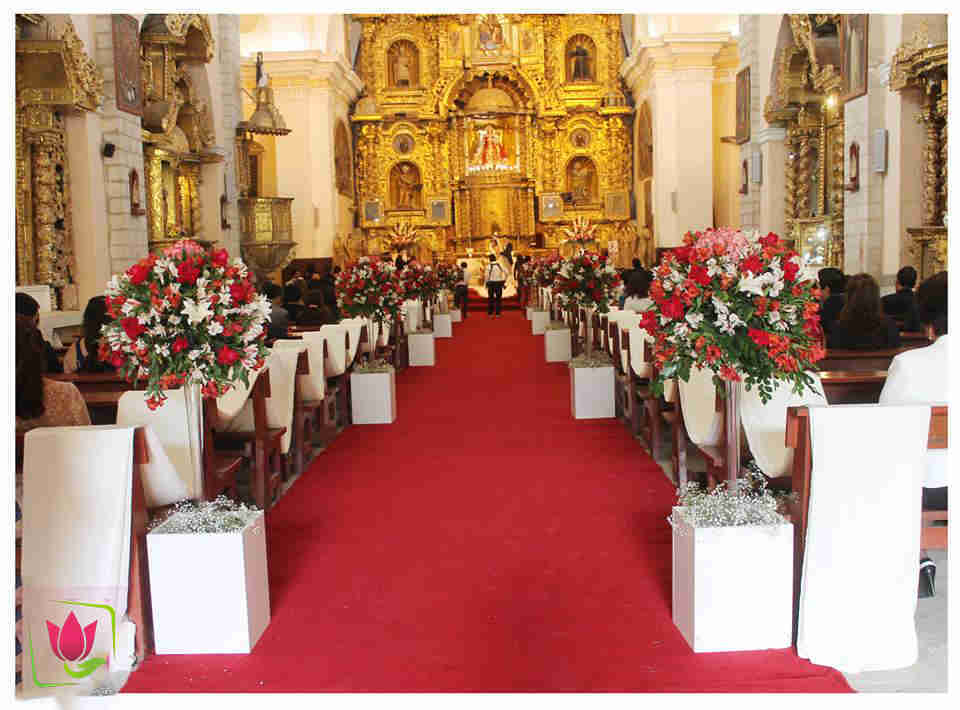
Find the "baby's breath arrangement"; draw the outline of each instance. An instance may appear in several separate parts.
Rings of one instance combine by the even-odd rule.
[[[378,358],[371,361],[363,361],[354,367],[354,372],[360,374],[381,373],[393,371],[393,367],[390,363],[383,359]]]
[[[679,487],[677,508],[668,518],[668,522],[675,527],[683,521],[694,528],[704,527],[759,526],[777,526],[787,521],[778,510],[781,500],[768,488],[765,477],[756,470],[748,467],[743,478],[739,480],[735,491],[728,490],[725,481],[717,485],[713,491],[706,491],[699,483],[689,482]]]
[[[546,330],[569,330],[569,325],[562,321],[552,321],[546,326]]]
[[[151,532],[159,534],[192,534],[227,533],[239,531],[245,527],[261,513],[260,509],[236,502],[222,495],[211,501],[184,501],[175,505],[171,514],[165,521],[159,522],[151,528]]]

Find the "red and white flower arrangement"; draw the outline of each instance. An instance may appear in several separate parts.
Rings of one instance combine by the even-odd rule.
[[[552,288],[561,266],[564,260],[557,254],[552,255],[534,260],[532,263],[531,274],[532,279],[537,286],[547,288]]]
[[[776,380],[791,382],[796,393],[814,384],[809,372],[825,354],[819,318],[819,292],[815,282],[801,279],[801,258],[772,232],[762,237],[730,229],[711,229],[684,235],[683,245],[666,253],[657,269],[649,292],[654,304],[640,323],[655,339],[654,357],[659,369],[653,387],[660,392],[666,380],[676,377],[687,380],[694,365],[712,370],[718,381],[743,381],[748,389],[757,386],[762,401],[770,400]]]
[[[603,313],[609,312],[609,303],[613,300],[615,289],[620,285],[621,279],[613,266],[604,255],[593,252],[586,252],[562,262],[553,285],[553,292],[564,306],[574,304]]]
[[[432,267],[420,264],[419,262],[414,261],[407,264],[401,271],[399,277],[405,299],[411,300],[420,299],[424,305],[432,303],[438,291],[438,283],[436,273]]]
[[[362,317],[382,322],[396,316],[402,305],[401,287],[394,264],[388,260],[365,256],[345,266],[337,276],[336,289],[339,310],[351,317]]]
[[[583,247],[589,243],[595,241],[596,235],[597,225],[591,225],[587,217],[579,216],[574,219],[570,228],[563,228],[563,232],[568,236],[564,243],[574,244]]]
[[[394,249],[404,249],[409,248],[415,245],[419,238],[417,231],[410,223],[399,223],[393,227],[388,236],[388,240]]]
[[[266,298],[256,293],[246,267],[240,259],[231,260],[225,249],[206,249],[186,239],[167,249],[162,256],[150,255],[109,281],[105,292],[108,312],[113,321],[104,326],[100,357],[114,366],[130,381],[146,380],[146,398],[151,410],[159,407],[166,398],[163,390],[197,384],[205,397],[215,397],[224,393],[238,381],[248,384],[248,375],[263,366],[267,351],[264,343],[266,323],[272,306]]]
[[[460,280],[462,275],[461,270],[457,265],[447,262],[440,262],[434,266],[438,288],[442,290],[454,291],[457,284]]]

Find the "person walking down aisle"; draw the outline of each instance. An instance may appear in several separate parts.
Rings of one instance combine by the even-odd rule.
[[[467,279],[467,272],[468,268],[466,262],[461,262],[459,266],[459,272],[460,276],[455,286],[454,298],[455,302],[455,306],[461,310],[461,316],[464,321],[467,317],[468,294]]]
[[[501,317],[501,307],[502,295],[507,275],[502,266],[498,263],[494,254],[489,254],[489,263],[486,269],[486,285],[488,292],[488,316]]]

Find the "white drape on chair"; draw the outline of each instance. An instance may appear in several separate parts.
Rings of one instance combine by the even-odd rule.
[[[771,399],[765,404],[761,401],[757,387],[749,391],[741,384],[741,421],[749,446],[758,466],[765,475],[772,478],[789,475],[793,456],[793,449],[786,447],[785,438],[787,408],[791,406],[818,406],[827,404],[819,376],[816,372],[809,372],[815,382],[815,391],[806,390],[799,395],[794,392],[790,383],[778,382]]]
[[[84,628],[95,621],[97,625],[89,658],[107,656],[114,667],[128,666],[133,650],[134,625],[126,620],[131,538],[133,427],[110,426],[38,428],[26,433],[24,441],[22,577],[23,591],[25,697],[50,693],[28,681],[34,664],[37,679],[43,682],[74,682],[64,671],[62,662],[52,652],[46,622],[50,621],[61,628],[71,611]],[[64,602],[110,605],[116,615],[116,653],[110,615],[104,610]],[[94,683],[107,672],[107,666],[103,666],[81,684]]]
[[[294,340],[277,340],[274,345],[275,348],[291,347],[295,349],[306,347],[308,354],[310,373],[305,375],[298,375],[298,381],[304,399],[310,401],[324,399],[326,391],[326,381],[324,357],[324,345],[326,338],[325,333],[321,331],[304,332],[300,343]]]
[[[202,424],[201,399],[197,396],[189,408],[187,403],[188,391],[185,387],[166,391],[167,399],[161,407],[152,411],[147,407],[143,391],[128,391],[121,396],[118,403],[117,426],[145,426],[149,461],[141,470],[147,507],[163,506],[190,498],[200,498],[203,488],[203,471],[200,429]]]
[[[635,325],[627,331],[629,337],[631,366],[634,372],[638,377],[647,378],[652,375],[652,366],[645,360],[644,343],[653,341],[645,330]]]
[[[811,488],[800,601],[797,651],[800,657],[847,672],[893,669],[913,665],[918,659],[918,643],[914,619],[917,599],[921,521],[921,489],[924,476],[931,407],[922,405],[835,405],[809,408],[812,455]]]
[[[679,390],[684,426],[691,441],[698,446],[714,446],[719,443],[723,428],[722,412],[716,411],[716,393],[712,371],[694,366],[690,371],[689,383],[678,379]]]
[[[222,425],[227,424],[238,416],[241,410],[247,402],[251,391],[258,378],[266,368],[265,366],[254,372],[248,374],[248,382],[245,386],[241,380],[237,382],[225,393],[217,398],[217,404],[218,416]]]
[[[319,332],[323,333],[327,343],[328,354],[325,363],[325,373],[327,377],[333,377],[341,375],[346,371],[347,362],[346,340],[347,330],[344,326],[337,324],[328,324],[321,327]]]

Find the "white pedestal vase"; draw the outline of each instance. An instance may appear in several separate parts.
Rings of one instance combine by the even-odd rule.
[[[793,609],[793,526],[789,523],[773,526],[692,527],[683,520],[681,515],[676,515],[673,530],[673,564],[672,605],[673,621],[694,652],[721,652],[789,648],[792,643]]]
[[[535,335],[545,334],[546,328],[549,324],[550,320],[548,311],[537,310],[532,313],[532,317],[531,321],[532,325],[532,333]]]
[[[545,357],[547,362],[568,362],[571,358],[571,336],[569,328],[554,328],[546,330],[544,342],[545,344]]]
[[[435,313],[433,317],[433,322],[434,338],[449,338],[453,337],[451,313]]]
[[[354,424],[386,424],[393,423],[396,419],[396,396],[395,371],[391,368],[386,372],[355,372],[351,374],[351,406],[352,420]]]
[[[454,308],[450,310],[451,322],[454,323],[462,322],[463,319],[461,310],[458,308]]]
[[[573,418],[578,419],[611,418],[615,416],[614,389],[615,385],[614,370],[612,364],[601,367],[570,367],[571,389],[571,404]]]
[[[164,527],[176,525],[177,513],[147,535],[149,574],[156,654],[250,653],[269,623],[270,612],[264,517],[262,512],[242,529],[224,533],[163,533]]]
[[[409,358],[409,366],[431,366],[435,365],[435,343],[434,334],[432,331],[423,333],[412,333],[408,335]]]

